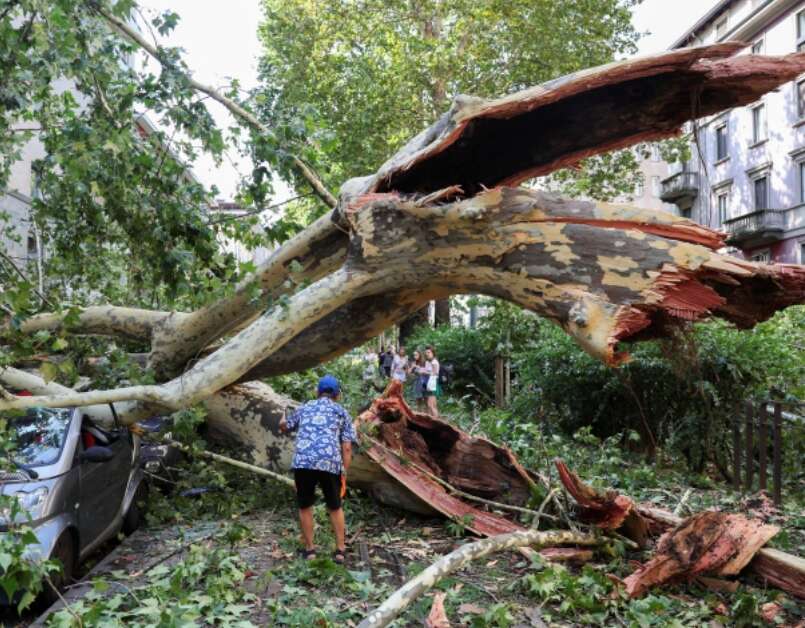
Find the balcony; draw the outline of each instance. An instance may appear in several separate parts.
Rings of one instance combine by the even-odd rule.
[[[770,243],[779,240],[785,231],[784,210],[770,209],[762,209],[734,218],[724,221],[724,228],[728,234],[727,243],[742,248],[752,248]]]
[[[661,189],[660,198],[664,202],[690,206],[698,194],[699,190],[699,177],[698,173],[690,172],[681,172],[664,179],[661,183]]]

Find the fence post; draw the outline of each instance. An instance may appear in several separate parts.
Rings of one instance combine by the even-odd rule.
[[[745,492],[751,492],[753,477],[753,427],[752,421],[753,417],[753,407],[751,401],[746,401],[746,407],[745,430],[746,454]]]
[[[740,404],[736,404],[732,421],[733,439],[733,486],[735,491],[740,491],[741,465],[741,442],[740,438],[741,434],[740,426],[741,426],[740,410],[741,408]]]
[[[499,355],[495,357],[495,397],[496,407],[501,408],[505,408],[505,394],[504,361],[502,356]]]
[[[780,401],[774,404],[773,446],[773,476],[774,488],[773,497],[775,505],[780,506],[782,501],[781,495],[782,491],[781,481],[782,473],[782,443],[782,407]]]
[[[758,435],[759,461],[759,490],[767,490],[767,423],[769,419],[767,408],[767,401],[761,401],[759,409],[758,418],[759,422]]]

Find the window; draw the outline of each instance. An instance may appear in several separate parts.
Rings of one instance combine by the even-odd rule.
[[[799,263],[801,264],[805,264],[805,242],[801,242],[803,243],[800,243],[800,248],[799,255],[800,253]]]
[[[769,249],[765,249],[755,253],[751,255],[750,259],[754,262],[765,263],[771,263],[771,255]]]
[[[796,37],[797,51],[802,52],[805,48],[805,9],[796,14]]]
[[[659,147],[655,145],[652,145],[651,150],[651,160],[654,162],[660,162],[661,160],[661,156]]]
[[[717,193],[717,204],[719,223],[722,224],[728,219],[728,211],[729,191],[725,190]]]
[[[644,179],[643,175],[640,175],[635,188],[635,197],[643,197],[645,190]]]
[[[660,197],[660,176],[651,176],[651,186],[652,196],[656,197]]]
[[[753,139],[753,143],[757,144],[767,138],[766,129],[766,123],[765,106],[762,104],[752,108],[752,119]]]
[[[726,34],[728,22],[727,17],[725,17],[718,21],[715,26],[716,30],[716,39],[719,40]]]
[[[717,161],[727,158],[727,126],[724,124],[716,128],[716,157]]]
[[[805,78],[796,84],[797,111],[799,118],[805,118]]]
[[[797,162],[798,176],[798,193],[799,203],[805,203],[805,161]]]
[[[691,206],[686,208],[680,208],[679,212],[680,216],[684,218],[691,219],[692,215],[692,210]]]
[[[768,197],[768,176],[764,175],[756,178],[753,181],[754,210],[756,211],[760,210],[767,209],[769,204]]]
[[[37,243],[36,239],[34,235],[29,235],[27,238],[27,251],[28,255],[36,255],[38,250]]]
[[[764,41],[765,40],[761,39],[755,42],[754,42],[751,48],[751,54],[755,54],[755,55],[763,53]]]

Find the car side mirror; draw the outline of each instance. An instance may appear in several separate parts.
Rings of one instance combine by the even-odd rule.
[[[108,462],[114,458],[114,453],[112,449],[104,446],[91,446],[79,455],[80,462],[86,462],[97,463]]]

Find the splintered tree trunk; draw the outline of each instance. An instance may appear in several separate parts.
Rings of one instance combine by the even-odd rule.
[[[749,103],[805,71],[805,55],[732,57],[744,44],[726,43],[630,60],[588,70],[494,100],[460,96],[437,122],[414,138],[373,175],[349,180],[342,186],[336,208],[277,249],[257,271],[234,288],[233,294],[193,312],[152,312],[122,307],[92,307],[82,310],[67,331],[76,334],[99,334],[151,342],[148,364],[155,372],[158,384],[85,392],[49,389],[41,396],[0,398],[0,409],[125,402],[123,420],[128,423],[153,413],[206,403],[211,431],[243,444],[261,464],[286,464],[289,441],[275,432],[281,409],[289,404],[256,379],[306,369],[345,353],[423,309],[430,302],[458,294],[482,294],[506,299],[557,323],[590,354],[613,366],[629,359],[621,343],[663,336],[680,323],[717,315],[746,329],[788,305],[805,302],[805,267],[782,265],[759,265],[718,254],[724,235],[670,214],[610,204],[571,200],[513,186],[598,153],[675,135],[686,120]],[[42,314],[22,323],[23,334],[63,326],[63,314]],[[229,107],[256,129],[263,128],[248,112]]]

